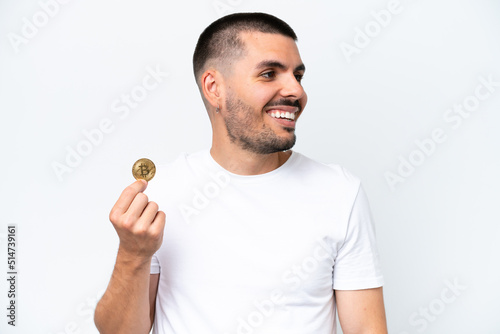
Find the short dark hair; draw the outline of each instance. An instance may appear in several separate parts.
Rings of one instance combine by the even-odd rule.
[[[294,31],[287,23],[272,15],[264,13],[235,13],[223,17],[215,21],[206,28],[199,37],[193,56],[193,68],[196,81],[197,82],[208,61],[212,59],[217,59],[225,61],[232,57],[240,56],[244,50],[244,45],[238,36],[242,32],[258,32],[280,34],[291,38],[297,42],[297,37]]]

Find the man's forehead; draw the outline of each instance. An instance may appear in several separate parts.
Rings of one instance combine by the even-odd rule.
[[[292,58],[298,58],[295,60],[301,63],[299,51],[296,42],[290,37],[281,34],[273,33],[267,33],[256,31],[244,31],[239,34],[239,38],[243,42],[245,50],[243,59],[249,57],[259,59],[269,58],[272,59],[278,57],[280,58],[284,56]],[[299,64],[293,64],[294,66]]]
[[[239,39],[246,44],[249,43],[255,45],[273,43],[280,41],[285,41],[296,47],[296,44],[293,38],[282,34],[276,33],[265,32],[257,31],[241,31],[238,35]]]

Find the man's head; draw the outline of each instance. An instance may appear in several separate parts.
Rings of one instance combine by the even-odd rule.
[[[242,149],[259,154],[268,154],[290,149],[295,143],[295,122],[306,104],[307,97],[301,85],[301,81],[305,68],[300,57],[296,43],[297,37],[288,24],[273,16],[261,13],[241,13],[227,16],[215,21],[201,34],[193,56],[194,73],[210,118],[214,132],[214,144],[220,147],[225,145],[226,149]]]
[[[257,32],[277,34],[287,36],[296,41],[297,37],[292,28],[285,22],[272,15],[261,13],[237,13],[222,17],[211,24],[206,28],[200,36],[193,57],[193,66],[195,78],[198,85],[200,85],[200,79],[201,75],[207,67],[212,66],[219,69],[219,71],[229,71],[232,69],[228,66],[234,60],[242,56],[245,51],[245,46],[240,37],[240,33],[245,32]]]

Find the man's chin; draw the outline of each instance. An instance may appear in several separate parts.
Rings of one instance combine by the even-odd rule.
[[[272,148],[273,152],[272,153],[285,151],[289,150],[294,147],[294,146],[296,142],[296,137],[294,134],[293,139],[292,139],[286,142],[282,143],[282,145],[277,145]]]
[[[240,147],[251,152],[259,154],[270,154],[285,151],[290,149],[294,146],[296,141],[296,136],[294,132],[285,136],[274,136],[274,138],[270,140],[255,140],[254,138],[244,137],[246,136],[240,137],[238,141],[240,145]]]

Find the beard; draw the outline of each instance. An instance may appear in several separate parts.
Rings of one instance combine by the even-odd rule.
[[[295,129],[288,127],[283,128],[292,135],[285,138],[279,136],[267,125],[261,122],[261,117],[255,113],[254,109],[239,99],[229,96],[226,100],[227,115],[224,119],[229,138],[232,143],[236,143],[242,148],[251,152],[259,154],[269,154],[277,152],[289,150],[293,147],[296,141]],[[277,105],[290,105],[297,106],[301,109],[298,101],[294,102],[287,100],[281,100],[266,106]]]

